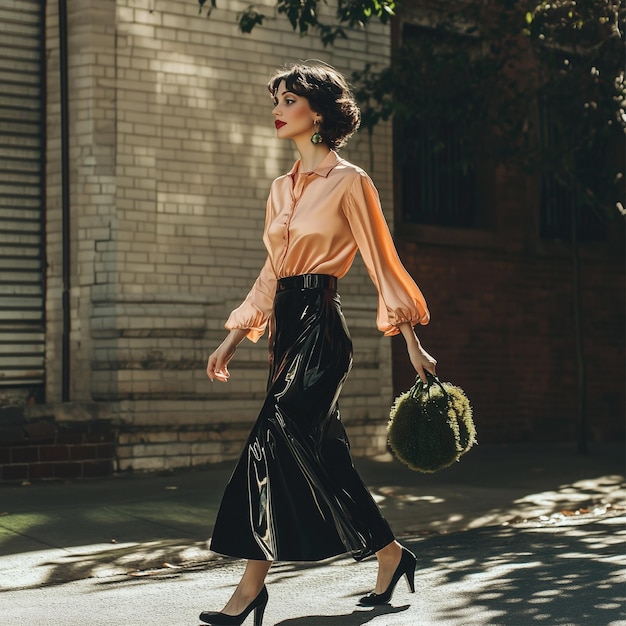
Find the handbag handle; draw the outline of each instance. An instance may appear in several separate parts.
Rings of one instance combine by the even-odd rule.
[[[418,394],[424,386],[430,395],[430,387],[434,384],[438,385],[441,389],[446,400],[449,396],[449,395],[441,382],[436,375],[434,375],[425,369],[425,371],[427,382],[428,383],[424,384],[419,375],[416,377],[416,381],[412,389],[412,396],[416,397],[417,392]]]

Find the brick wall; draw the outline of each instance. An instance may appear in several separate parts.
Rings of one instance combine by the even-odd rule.
[[[314,37],[299,37],[283,18],[270,19],[250,37],[237,32],[236,15],[248,5],[243,2],[221,2],[209,20],[200,16],[194,1],[88,0],[69,5],[72,243],[72,327],[71,400],[110,415],[119,433],[117,468],[152,469],[234,459],[263,399],[267,365],[267,341],[240,346],[229,385],[210,385],[204,372],[207,356],[225,336],[223,324],[229,312],[244,298],[263,262],[262,233],[265,201],[271,180],[289,169],[296,155],[291,144],[276,140],[266,82],[275,68],[299,59],[320,58],[349,74],[375,55],[384,63],[389,53],[388,29],[376,25],[327,51]],[[392,396],[391,345],[375,328],[376,294],[359,259],[341,287],[345,310],[355,343],[355,366],[342,397],[342,410],[357,454],[383,452],[385,419]],[[60,273],[61,269],[58,56],[56,5],[48,2],[48,188],[47,401],[53,405],[60,399]],[[374,133],[375,161],[370,163],[370,143],[366,134],[353,138],[344,156],[365,167],[374,177],[390,220],[392,215],[391,129],[384,124]],[[271,15],[275,4],[268,0],[259,4]]]
[[[433,317],[430,325],[419,331],[425,345],[437,357],[440,376],[463,387],[472,401],[480,442],[539,441],[572,441],[577,439],[577,365],[575,352],[571,253],[567,243],[540,240],[537,230],[539,203],[536,180],[500,171],[493,178],[492,194],[499,199],[489,229],[469,231],[424,226],[395,228],[402,240],[398,247],[410,270],[421,282]],[[624,339],[625,284],[623,227],[616,221],[611,226],[607,242],[580,245],[581,305],[587,376],[588,439],[592,441],[624,439],[624,382],[625,378]],[[409,387],[414,381],[402,347],[394,341],[394,380],[396,393]]]
[[[95,419],[90,415],[87,419],[73,420],[65,407],[65,415],[56,415],[47,407],[31,407],[10,406],[0,409],[0,481],[9,482],[55,479],[59,480],[108,476],[113,470],[116,458],[117,438],[112,420]]]
[[[418,330],[424,345],[438,358],[438,374],[464,388],[473,404],[479,442],[550,441],[572,441],[577,439],[577,366],[574,323],[571,250],[567,243],[541,239],[539,230],[541,197],[539,177],[497,165],[478,156],[475,165],[479,185],[478,228],[460,229],[403,223],[401,193],[397,191],[395,231],[398,248],[407,266],[424,291],[432,316],[431,324]],[[606,242],[580,244],[580,282],[582,322],[587,381],[587,440],[625,439],[625,275],[623,222],[616,210]],[[403,22],[428,24],[433,2],[406,2],[401,16],[393,22],[392,40],[399,44]],[[393,340],[394,392],[399,393],[413,385],[414,377],[401,340]],[[531,54],[523,52],[528,43],[521,43],[517,67],[509,67],[510,78],[522,85],[537,78]],[[401,175],[399,171],[397,188],[401,190]]]

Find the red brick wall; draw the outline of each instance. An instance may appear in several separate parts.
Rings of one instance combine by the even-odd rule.
[[[106,420],[58,423],[51,417],[31,420],[25,419],[21,407],[3,407],[0,411],[0,482],[29,481],[35,480],[89,478],[111,475],[116,454],[116,434],[110,421]]]
[[[424,292],[432,315],[431,324],[418,330],[424,344],[438,358],[440,377],[464,388],[473,404],[480,442],[540,441],[575,440],[577,435],[577,369],[574,327],[571,258],[567,244],[539,239],[540,178],[494,165],[477,156],[479,200],[478,230],[465,230],[402,224],[401,173],[396,170],[395,197],[395,238],[401,258]],[[625,307],[624,219],[616,211],[605,244],[581,244],[581,282],[583,331],[587,376],[587,426],[590,440],[624,439],[625,430]],[[394,388],[397,393],[408,388],[415,379],[401,338],[393,338]],[[403,21],[422,23],[423,7],[432,4],[416,1],[403,5],[403,17],[392,21],[392,46],[399,45]],[[521,68],[512,68],[512,79],[523,82],[535,76],[531,56],[518,58]],[[623,163],[623,149],[621,144],[615,157]]]
[[[473,404],[480,442],[576,440],[576,363],[570,255],[557,244],[536,243],[529,246],[520,223],[516,245],[506,246],[494,235],[495,245],[481,247],[475,240],[463,246],[463,233],[458,234],[452,246],[426,244],[427,230],[421,232],[420,243],[410,241],[406,229],[396,228],[397,238],[404,232],[404,240],[397,241],[401,257],[425,293],[432,315],[431,324],[418,330],[423,343],[438,359],[440,377],[464,387]],[[604,440],[624,437],[624,264],[621,244],[613,242],[593,249],[583,247],[581,279],[585,353],[587,361],[588,427],[591,439]],[[394,385],[396,393],[409,387],[414,379],[402,340],[394,338]]]

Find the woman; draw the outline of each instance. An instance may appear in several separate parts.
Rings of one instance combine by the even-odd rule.
[[[429,322],[426,301],[397,256],[374,185],[364,171],[340,158],[336,152],[359,126],[360,112],[344,78],[330,66],[296,65],[275,75],[267,84],[275,105],[273,111],[278,139],[292,139],[301,157],[289,173],[274,180],[267,203],[264,241],[269,256],[249,294],[225,323],[231,333],[209,358],[206,372],[211,380],[228,381],[228,365],[239,343],[246,337],[256,342],[270,323],[270,371],[267,397],[223,496],[210,547],[218,553],[247,559],[246,569],[235,592],[221,612],[204,611],[199,618],[212,625],[241,624],[253,610],[256,626],[260,626],[268,595],[263,582],[273,561],[316,561],[349,551],[357,561],[375,553],[379,564],[375,590],[359,602],[369,606],[388,602],[399,579],[405,575],[412,592],[416,557],[398,543],[352,464],[347,436],[340,420],[337,398],[352,364],[352,346],[336,290],[336,281],[348,272],[358,248],[379,294],[377,325],[386,335],[403,334],[412,365],[424,381],[426,370],[435,373],[436,361],[421,347],[412,326]]]

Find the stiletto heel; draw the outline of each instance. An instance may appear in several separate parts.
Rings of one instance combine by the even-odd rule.
[[[256,607],[254,613],[254,626],[262,626],[262,624],[264,613],[266,606],[264,603],[263,605]]]
[[[412,567],[404,573],[409,590],[412,594],[415,592],[415,587],[414,580],[416,565],[416,561],[415,556],[412,563]]]
[[[212,626],[240,626],[246,619],[250,613],[254,611],[254,626],[262,626],[264,612],[268,602],[268,593],[266,587],[264,586],[257,596],[240,614],[232,616],[221,612],[209,611],[202,612],[199,617],[203,622]]]
[[[414,577],[416,566],[416,557],[410,551],[403,547],[400,562],[397,567],[390,583],[386,590],[380,594],[373,592],[359,599],[359,604],[365,606],[374,606],[389,603],[393,594],[396,585],[402,576],[405,576],[410,592],[414,594],[415,588],[414,581]]]

